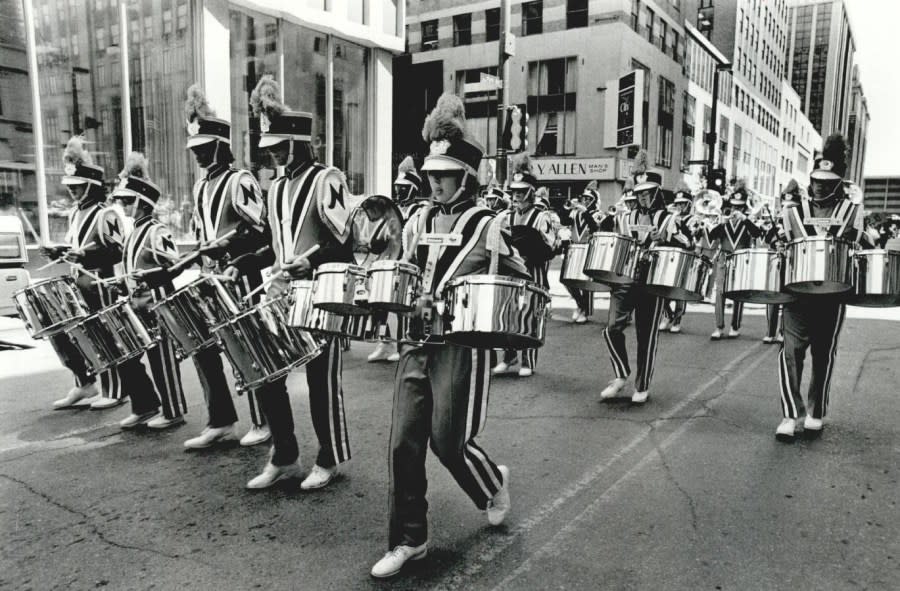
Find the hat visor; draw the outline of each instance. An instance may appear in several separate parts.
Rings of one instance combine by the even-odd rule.
[[[61,182],[64,185],[94,184],[100,184],[92,179],[83,178],[85,177],[71,176],[67,175],[62,177]]]
[[[655,182],[645,182],[639,184],[634,187],[633,192],[636,193],[660,187],[660,184]]]
[[[400,177],[398,176],[393,182],[394,185],[408,185],[412,186],[415,184],[411,182],[411,181],[404,177]]]
[[[208,135],[196,135],[188,138],[186,145],[187,149],[210,143],[220,138],[214,136]]]
[[[120,198],[138,198],[142,196],[138,193],[129,189],[117,189],[112,192],[111,196],[113,199]]]
[[[823,180],[835,180],[843,178],[834,172],[821,170],[814,170],[810,175],[810,179]]]
[[[522,181],[511,181],[507,186],[508,189],[532,189],[535,187],[530,183]]]
[[[477,171],[460,160],[444,155],[427,156],[421,170],[424,171],[464,171],[477,176]]]
[[[692,201],[688,199],[679,197],[674,199],[673,203],[676,204],[685,203],[683,204],[688,204],[692,203]]]
[[[260,139],[258,147],[262,149],[274,146],[285,141],[302,141],[309,142],[311,138],[307,135],[277,134],[263,134]]]

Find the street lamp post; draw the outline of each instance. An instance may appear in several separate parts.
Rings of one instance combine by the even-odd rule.
[[[718,103],[720,72],[731,72],[731,64],[722,64],[720,63],[715,66],[713,78],[713,86],[711,103],[711,118],[710,129],[706,136],[708,148],[707,161],[707,179],[709,179],[711,172],[715,166],[717,143]]]
[[[496,131],[497,153],[495,172],[495,178],[502,185],[506,178],[506,152],[503,142],[503,138],[505,111],[508,100],[508,57],[506,45],[510,32],[509,15],[510,11],[509,0],[500,0],[500,15],[498,47],[498,75],[500,88],[497,89],[497,127]]]

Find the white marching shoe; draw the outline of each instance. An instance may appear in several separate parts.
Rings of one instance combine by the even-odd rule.
[[[145,425],[158,415],[158,412],[155,410],[140,414],[141,415],[133,413],[118,423],[121,429],[134,429],[140,426]]]
[[[199,436],[190,439],[184,442],[184,447],[188,449],[203,449],[208,448],[217,443],[234,442],[238,440],[234,424],[215,428],[206,427]]]
[[[52,404],[53,410],[58,410],[70,408],[83,400],[97,396],[97,390],[95,382],[84,386],[74,387],[70,390],[64,398],[56,400]]]
[[[279,481],[294,478],[300,478],[302,474],[301,468],[296,462],[283,466],[276,466],[269,462],[266,465],[262,473],[247,482],[246,488],[250,489],[259,490],[269,488]]]
[[[509,362],[504,361],[500,361],[492,370],[492,374],[496,375],[503,374],[508,372],[519,363],[517,358]]]
[[[378,578],[385,578],[393,576],[400,572],[402,568],[407,561],[415,561],[424,558],[427,554],[427,542],[419,546],[399,545],[387,553],[377,562],[373,566],[370,572],[373,577]]]
[[[387,356],[387,361],[390,362],[399,362],[400,358],[400,353],[396,351]]]
[[[582,324],[587,323],[588,319],[584,312],[583,313],[580,309],[576,309],[576,311],[573,317],[573,322],[576,324]]]
[[[314,490],[323,488],[329,484],[337,474],[337,466],[329,468],[325,468],[315,464],[310,472],[300,485],[302,490]]]
[[[268,426],[253,426],[240,440],[240,445],[247,447],[257,445],[265,442],[271,439],[271,433]]]
[[[643,391],[641,392],[635,391],[632,395],[631,399],[632,403],[641,404],[645,403],[649,397],[649,391]]]
[[[671,324],[669,319],[665,318],[663,318],[660,322],[658,329],[658,330],[662,331],[666,331],[670,329]]]
[[[390,345],[385,342],[379,342],[376,346],[372,353],[367,356],[367,362],[375,362],[385,360],[389,360],[390,354]]]
[[[526,367],[521,367],[518,371],[518,376],[521,377],[530,377],[533,375],[534,371],[532,368]]]
[[[736,329],[730,327],[727,337],[727,338],[731,339],[740,337],[740,331]]]
[[[669,328],[669,332],[675,334],[680,333],[682,329],[681,328],[680,323],[675,323],[677,324],[672,324]]]
[[[722,330],[717,328],[710,336],[711,341],[712,340],[719,340],[723,337]]]
[[[762,340],[763,344],[771,344],[775,343],[775,337],[771,336],[764,336]]]
[[[166,418],[161,412],[159,415],[148,421],[147,426],[152,429],[158,430],[162,430],[181,425],[185,423],[184,415],[171,418]]]
[[[822,431],[823,427],[823,419],[817,419],[807,415],[804,420],[804,431],[811,432],[816,432],[813,434],[817,434]]]
[[[615,398],[626,384],[627,380],[624,378],[615,378],[609,382],[608,386],[601,391],[600,396],[601,400]]]
[[[117,407],[125,402],[125,397],[119,398],[111,398],[106,396],[102,396],[90,404],[90,408],[93,410],[103,410]]]
[[[499,465],[498,468],[502,476],[502,486],[495,496],[490,500],[486,509],[487,518],[490,525],[495,526],[502,524],[511,506],[509,487],[510,479],[508,466]]]
[[[784,418],[776,429],[776,439],[780,441],[787,442],[793,441],[795,437],[796,421],[795,419],[788,418]]]

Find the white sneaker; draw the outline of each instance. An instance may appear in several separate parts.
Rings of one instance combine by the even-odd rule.
[[[400,356],[399,352],[395,351],[388,356],[387,361],[390,362],[399,362],[400,358]]]
[[[151,411],[140,415],[133,413],[131,414],[120,422],[119,423],[120,428],[125,429],[133,429],[139,427],[137,426],[145,425],[152,419],[158,415],[157,411]]]
[[[670,333],[674,333],[675,334],[680,333],[682,329],[681,328],[680,323],[676,324],[674,324],[670,326],[669,331]]]
[[[670,322],[667,318],[663,318],[660,323],[659,326],[659,330],[662,331],[666,331],[668,330],[670,326]]]
[[[518,364],[518,359],[514,359],[508,363],[504,361],[500,361],[492,370],[492,374],[497,375],[506,373],[510,371],[514,366]]]
[[[326,486],[333,480],[337,473],[337,466],[326,468],[320,466],[316,464],[301,484],[301,490],[313,490],[322,488]]]
[[[579,316],[580,310],[576,307],[573,311],[571,319],[574,322],[576,322]]]
[[[511,506],[509,490],[510,477],[508,467],[501,465],[497,467],[502,476],[502,487],[497,493],[489,502],[486,511],[489,524],[495,526],[502,524]]]
[[[731,339],[739,337],[740,333],[740,331],[733,328],[730,328],[727,336],[730,340]]]
[[[783,334],[779,333],[775,338],[775,342],[778,343],[782,343],[784,342],[784,338]]]
[[[52,409],[57,410],[70,408],[79,402],[86,399],[97,396],[97,391],[96,384],[92,383],[81,387],[73,387],[64,398],[56,400],[52,404]]]
[[[635,391],[631,398],[632,403],[641,404],[645,403],[649,397],[649,391],[645,391],[639,392]]]
[[[279,481],[292,478],[300,478],[302,474],[300,467],[296,462],[285,466],[275,466],[269,461],[264,468],[262,473],[247,482],[246,488],[256,490],[269,488]]]
[[[392,550],[388,552],[377,562],[373,566],[370,572],[373,577],[380,578],[385,578],[397,575],[407,561],[415,561],[424,558],[427,554],[427,542],[419,546],[398,545]]]
[[[625,378],[615,378],[610,381],[607,387],[602,390],[600,396],[601,400],[611,399],[616,397],[622,388],[626,385],[627,381]]]
[[[588,319],[584,312],[580,310],[576,310],[576,314],[573,319],[575,324],[582,324],[587,323]]]
[[[184,447],[188,449],[202,449],[207,448],[216,443],[233,442],[238,440],[233,424],[224,427],[214,428],[206,427],[199,436],[190,439],[184,442]]]
[[[720,340],[722,337],[722,330],[717,328],[710,336],[711,341],[712,340]]]
[[[764,336],[766,337],[763,337],[762,342],[765,344],[773,344],[775,341],[775,337],[768,336]]]
[[[103,410],[117,407],[125,402],[125,397],[119,398],[118,399],[103,396],[91,403],[90,408],[93,410]]]
[[[534,373],[532,368],[524,367],[523,367],[519,369],[518,374],[519,377],[531,377]]]
[[[185,423],[185,419],[184,416],[179,416],[172,418],[167,418],[161,413],[147,423],[148,428],[159,430],[162,430],[181,425]]]
[[[776,429],[776,439],[785,442],[792,442],[795,437],[796,419],[784,418]]]
[[[821,431],[823,428],[823,420],[814,418],[808,415],[804,418],[804,431]]]
[[[267,425],[261,427],[253,426],[240,440],[240,446],[254,446],[268,441],[271,437],[271,433]]]
[[[390,353],[389,348],[389,344],[384,342],[379,342],[376,346],[372,353],[367,357],[367,362],[375,362],[384,360],[388,360]]]

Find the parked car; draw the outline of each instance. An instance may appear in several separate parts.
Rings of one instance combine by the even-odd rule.
[[[29,285],[30,281],[30,273],[24,268],[28,261],[28,256],[26,248],[24,228],[20,219],[13,215],[0,215],[0,315],[9,316],[16,316],[17,312],[12,297],[15,292]]]

